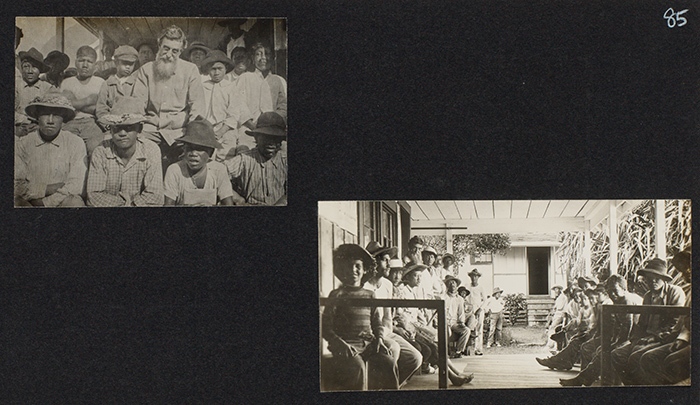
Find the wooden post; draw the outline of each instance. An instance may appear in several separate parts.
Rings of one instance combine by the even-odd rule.
[[[65,52],[64,30],[65,26],[65,17],[56,17],[56,48],[61,52]]]
[[[655,200],[655,237],[656,256],[663,260],[666,260],[666,238],[665,231],[666,233],[665,220],[665,200]]]
[[[617,274],[618,264],[618,243],[617,214],[617,203],[614,199],[609,202],[609,215],[608,219],[609,237],[609,258],[610,274]]]
[[[448,353],[447,336],[447,329],[445,309],[445,300],[435,300],[438,304],[437,312],[438,318],[438,355],[439,377],[439,388],[443,389],[447,389],[447,379],[448,375],[447,366]]]

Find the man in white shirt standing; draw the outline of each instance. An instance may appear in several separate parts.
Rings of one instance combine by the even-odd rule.
[[[470,293],[465,300],[470,305],[471,305],[475,312],[474,314],[477,322],[476,326],[477,336],[475,342],[475,355],[483,355],[483,335],[484,313],[483,307],[486,295],[484,291],[483,286],[479,284],[479,278],[481,277],[481,273],[475,268],[468,274],[471,280],[471,285],[467,286]]]

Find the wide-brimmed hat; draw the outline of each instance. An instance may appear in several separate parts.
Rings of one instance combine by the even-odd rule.
[[[382,247],[378,242],[374,241],[370,241],[370,242],[365,249],[374,257],[376,257],[388,253],[391,258],[396,257],[398,251],[397,247]]]
[[[198,120],[188,123],[185,129],[185,134],[181,137],[177,138],[176,141],[217,149],[222,149],[222,145],[216,140],[216,136],[212,126],[207,120]]]
[[[408,278],[408,276],[414,272],[419,271],[423,271],[428,268],[427,266],[420,264],[414,264],[409,266],[405,269],[403,277],[404,279]]]
[[[444,263],[445,259],[450,258],[454,261],[452,262],[456,262],[456,259],[454,255],[449,253],[445,253],[441,259],[444,265]]]
[[[673,280],[671,276],[667,274],[667,265],[665,261],[659,258],[655,258],[649,261],[648,261],[643,269],[638,270],[638,275],[649,276],[663,279],[667,281]]]
[[[113,57],[114,61],[119,59],[131,62],[136,62],[138,59],[138,51],[134,47],[127,45],[120,45],[115,51]]]
[[[470,290],[463,286],[459,286],[457,292],[458,290],[458,294],[462,292],[462,291],[466,291],[467,295],[469,295],[471,294]]]
[[[38,97],[31,101],[25,109],[27,115],[33,118],[38,119],[40,109],[44,108],[55,109],[63,118],[64,123],[73,119],[76,114],[75,109],[67,98],[58,92],[47,92],[45,95]]]
[[[583,288],[583,284],[586,282],[596,285],[598,284],[598,281],[593,278],[594,277],[586,276],[582,276],[577,279],[577,283],[579,286],[579,287]]]
[[[135,97],[119,97],[114,104],[109,113],[100,117],[98,121],[105,126],[114,126],[131,125],[148,121],[144,114],[144,110],[142,101]]]
[[[32,47],[27,51],[23,51],[19,52],[20,61],[29,60],[38,67],[41,73],[47,72],[50,69],[48,65],[43,62],[44,57],[36,48]]]
[[[432,254],[436,257],[437,257],[437,253],[435,249],[432,247],[428,246],[422,250],[422,254],[428,253]]]
[[[476,268],[474,269],[467,274],[471,277],[474,276],[482,276],[482,275]]]
[[[217,50],[213,50],[208,53],[206,57],[202,62],[201,66],[203,71],[206,72],[209,70],[214,63],[219,62],[223,63],[226,67],[226,71],[227,73],[234,69],[235,65],[226,55],[223,51]]]
[[[49,68],[53,67],[57,71],[63,71],[70,66],[70,57],[64,53],[57,50],[54,50],[49,53],[43,61]]]
[[[448,282],[453,280],[457,282],[457,286],[461,285],[461,280],[453,276],[449,275],[447,275],[444,280],[443,282],[447,285]]]
[[[554,285],[550,290],[558,289],[563,290],[563,287],[560,285]]]
[[[498,287],[497,287],[495,288],[494,289],[492,295],[494,295],[498,293],[502,293],[504,291],[502,290]]]
[[[370,253],[359,245],[355,244],[342,244],[333,251],[334,273],[335,277],[341,278],[338,273],[339,269],[336,264],[339,260],[354,259],[361,259],[364,263],[366,274],[368,269],[374,262],[374,260]]]
[[[247,130],[244,132],[248,135],[253,136],[256,134],[261,134],[278,137],[287,138],[286,122],[282,116],[275,112],[264,112],[259,116],[255,130]]]
[[[183,52],[182,53],[181,57],[189,61],[191,52],[196,49],[199,49],[203,51],[207,54],[212,50],[202,42],[200,41],[193,41],[187,49]]]

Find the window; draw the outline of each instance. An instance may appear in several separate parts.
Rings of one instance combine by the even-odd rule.
[[[471,257],[471,264],[485,264],[492,263],[492,253],[484,253],[480,254],[476,254],[472,256]]]
[[[359,229],[362,246],[366,246],[370,241],[374,240],[385,246],[396,246],[398,240],[397,235],[397,219],[396,208],[385,202],[376,202],[362,201],[358,203]]]

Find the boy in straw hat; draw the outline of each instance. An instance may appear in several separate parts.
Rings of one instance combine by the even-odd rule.
[[[71,120],[75,115],[75,110],[67,99],[59,93],[49,92],[43,96],[35,99],[25,109],[26,114],[38,122],[38,129],[17,140],[15,156],[15,206],[79,207],[85,205],[81,196],[84,188],[86,171],[86,152],[84,143],[79,137],[62,129],[63,123]]]
[[[213,125],[217,141],[221,143],[222,149],[216,153],[216,161],[223,161],[233,147],[232,156],[240,152],[245,144],[245,151],[253,148],[255,144],[252,139],[244,134],[240,135],[239,129],[245,121],[249,119],[250,114],[242,97],[233,83],[227,79],[227,75],[234,67],[233,63],[221,50],[214,50],[209,53],[202,63],[202,71],[207,75],[203,82],[205,98],[205,119]]]
[[[186,126],[185,135],[175,140],[184,144],[184,154],[181,160],[169,166],[164,178],[165,196],[165,205],[213,206],[217,204],[230,206],[234,204],[232,187],[225,166],[218,162],[209,160],[216,149],[220,149],[221,145],[216,141],[214,132],[210,123],[206,121],[193,121]]]
[[[163,204],[163,191],[160,149],[152,142],[139,139],[146,118],[142,113],[140,101],[131,97],[117,99],[110,113],[102,116],[100,123],[109,129],[112,137],[96,148],[91,159],[87,185],[88,205],[104,207],[111,206],[159,206]]]
[[[630,334],[629,342],[612,351],[611,357],[613,365],[623,383],[627,385],[642,385],[645,381],[640,365],[640,358],[645,352],[660,346],[664,344],[671,334],[671,330],[677,321],[678,317],[654,314],[641,314],[637,323]],[[648,261],[644,268],[638,271],[638,275],[644,277],[651,288],[643,297],[643,305],[663,305],[682,306],[686,299],[685,294],[680,287],[670,284],[672,277],[668,274],[666,262],[658,257]]]
[[[109,114],[117,98],[130,96],[135,82],[135,77],[131,74],[134,72],[136,63],[138,59],[138,54],[135,48],[127,45],[122,45],[117,48],[114,53],[114,59],[116,66],[116,72],[112,75],[103,83],[98,96],[95,111],[99,122],[102,117]]]
[[[282,117],[274,112],[266,112],[259,117],[257,129],[245,133],[255,138],[257,148],[237,155],[224,162],[226,166],[234,188],[234,201],[246,204],[271,205],[286,205],[287,191],[287,156],[281,149],[281,142],[287,138],[286,123]]]
[[[395,357],[390,348],[391,342],[384,340],[389,331],[382,325],[379,309],[375,307],[364,307],[333,304],[324,309],[322,317],[322,336],[328,343],[328,348],[333,355],[331,359],[324,359],[322,366],[322,374],[325,390],[361,390],[363,386],[363,375],[368,365],[368,389],[399,389],[398,372]],[[365,280],[374,267],[374,260],[370,254],[360,246],[355,244],[343,244],[333,251],[333,273],[343,284],[329,293],[329,298],[336,298],[340,297],[374,299],[375,293],[362,288]]]

